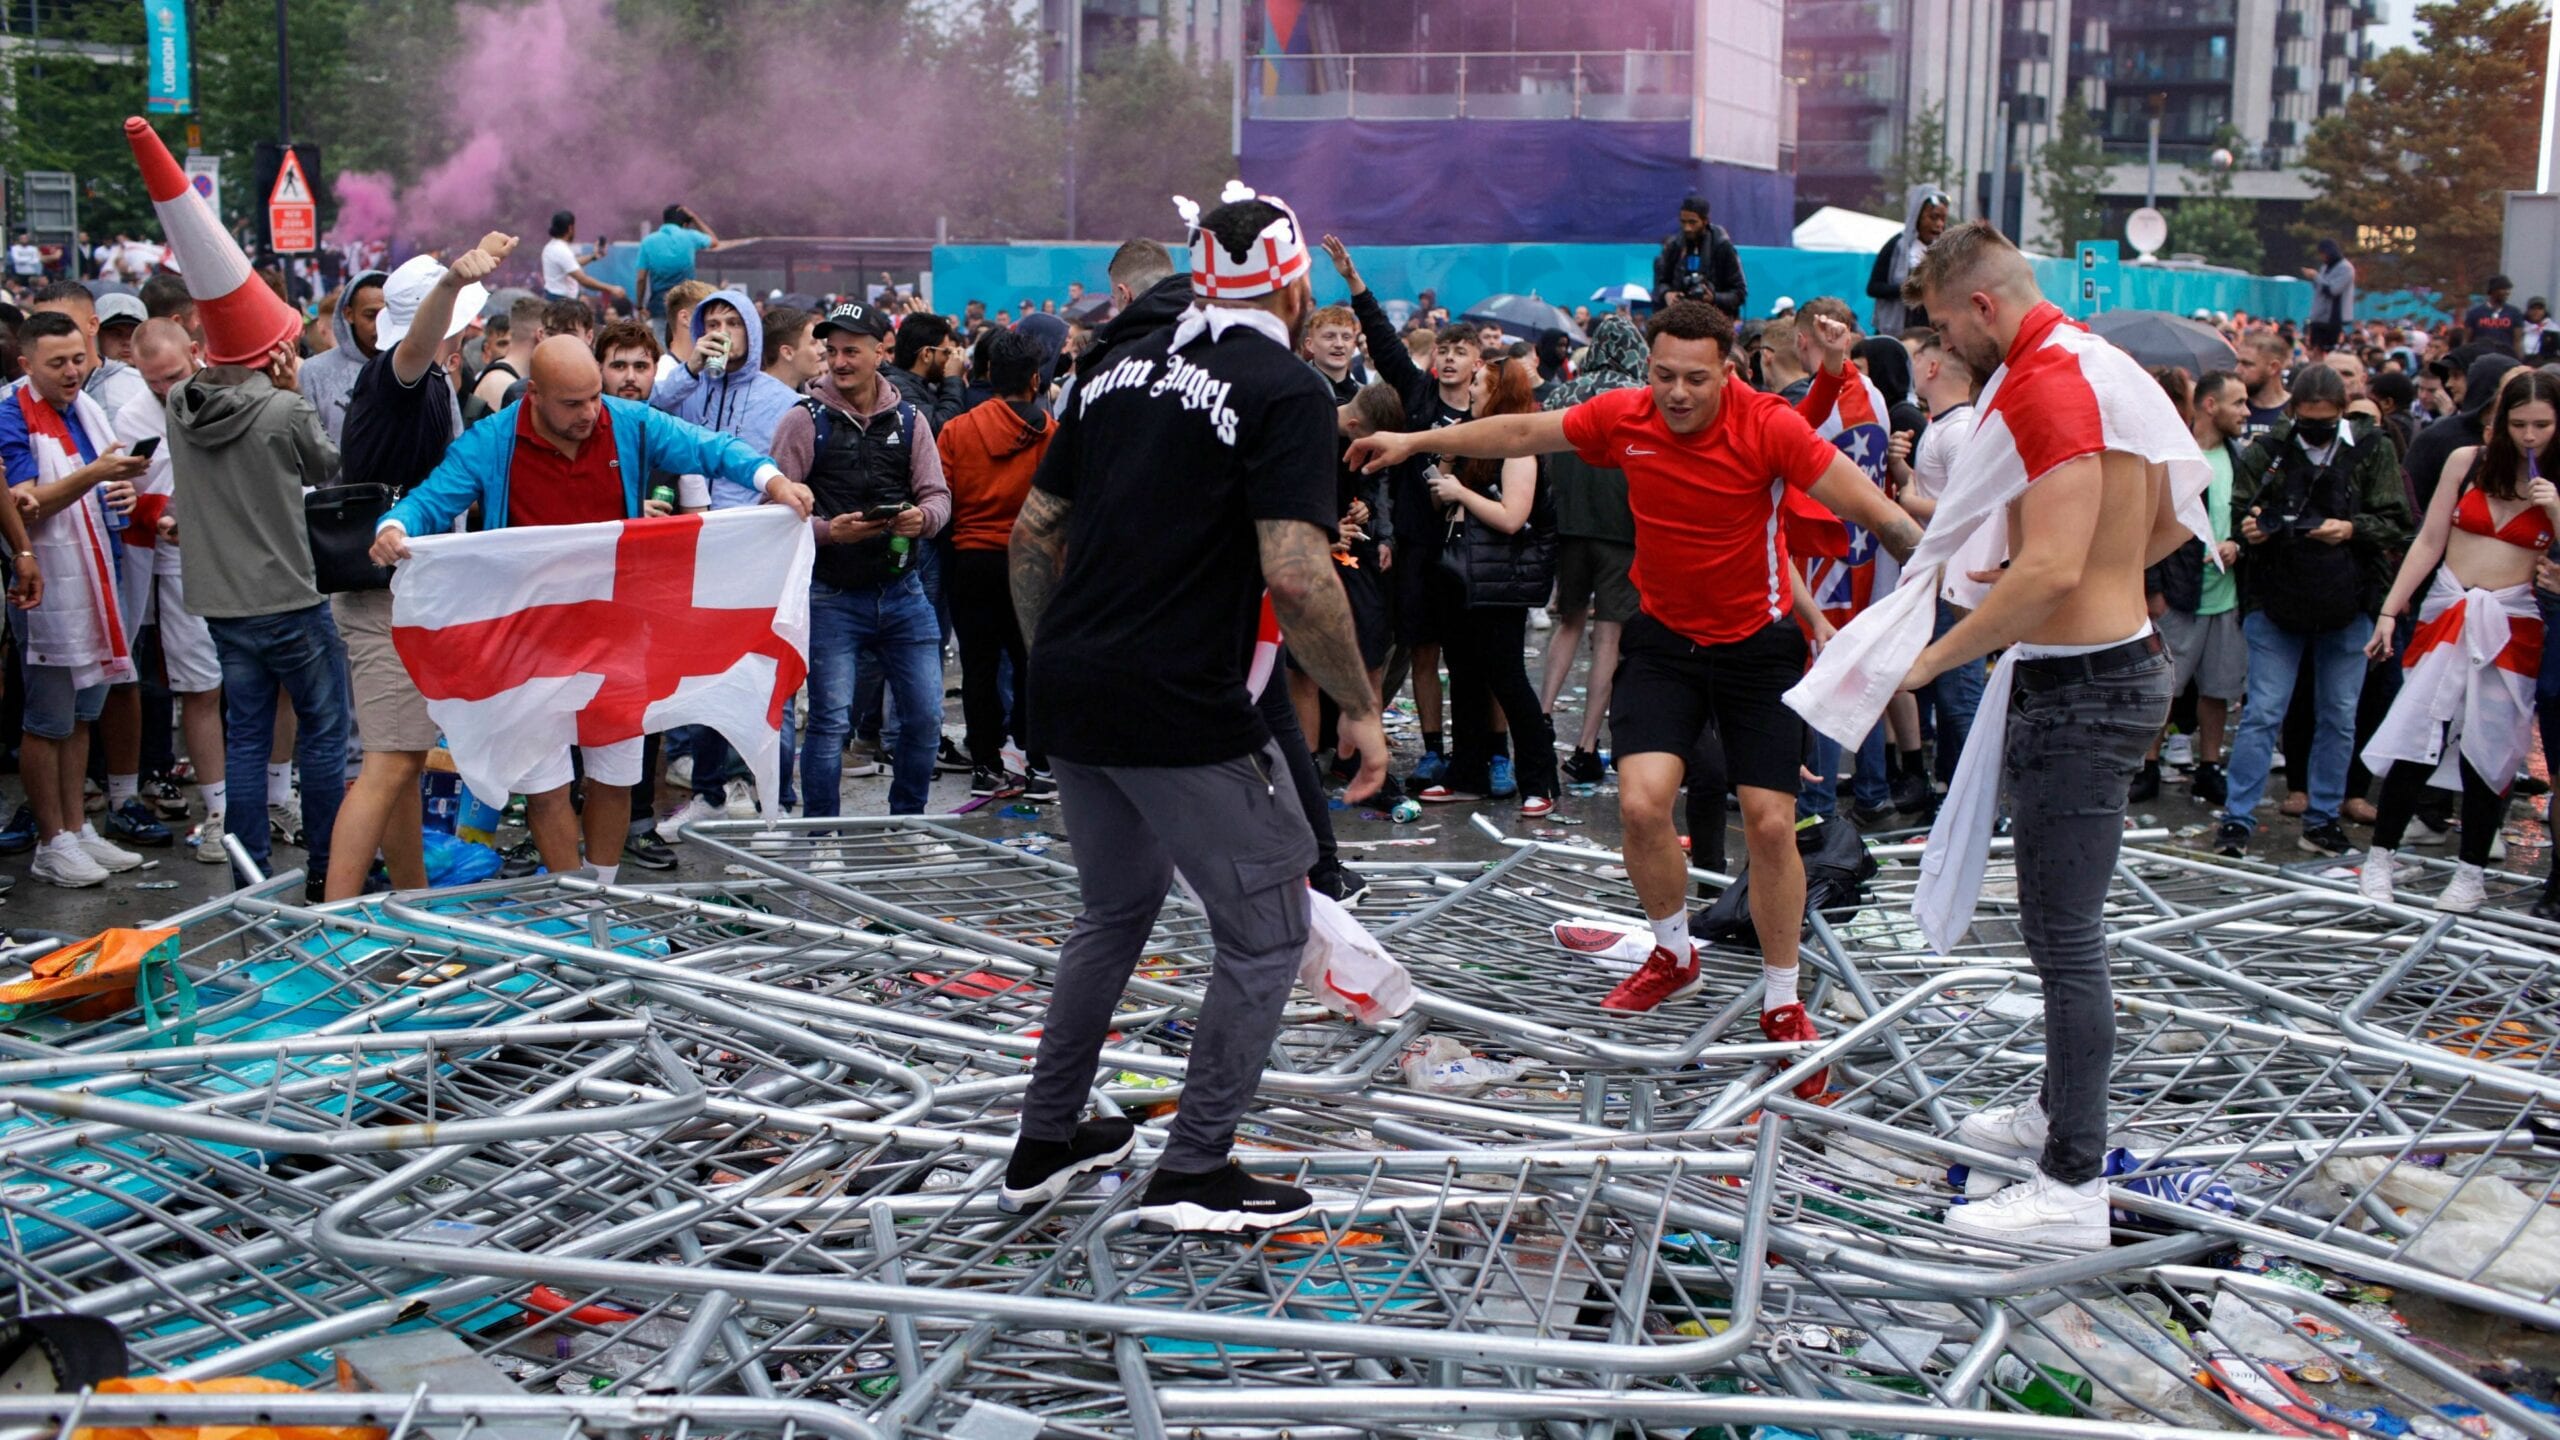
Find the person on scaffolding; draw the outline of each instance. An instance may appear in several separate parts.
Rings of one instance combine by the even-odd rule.
[[[1078,385],[1010,537],[1010,589],[1029,648],[1033,741],[1050,756],[1078,854],[1082,910],[1062,951],[1000,1203],[1014,1211],[1056,1200],[1078,1176],[1119,1165],[1134,1149],[1134,1126],[1121,1117],[1080,1120],[1119,1001],[1178,871],[1206,908],[1217,953],[1190,1049],[1180,1109],[1136,1214],[1143,1227],[1232,1233],[1284,1227],[1313,1208],[1304,1189],[1248,1176],[1229,1159],[1234,1133],[1275,1041],[1309,928],[1307,875],[1316,847],[1280,750],[1249,697],[1247,678],[1265,588],[1296,662],[1340,705],[1343,751],[1361,757],[1347,800],[1374,794],[1385,776],[1388,748],[1347,600],[1336,572],[1335,404],[1325,381],[1295,356],[1314,307],[1303,228],[1286,204],[1233,183],[1213,210],[1178,201],[1191,225],[1192,305],[1172,328],[1120,347]]]

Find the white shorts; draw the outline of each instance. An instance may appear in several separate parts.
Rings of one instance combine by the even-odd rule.
[[[614,787],[628,787],[638,782],[642,775],[644,736],[600,747],[577,746],[587,780],[592,784]],[[517,792],[528,796],[542,794],[570,784],[575,777],[569,749],[564,748],[552,762],[546,763],[518,784]]]
[[[221,679],[218,657],[205,620],[184,609],[177,547],[161,546],[150,549],[128,548],[119,578],[119,597],[128,637],[139,632],[144,625],[157,622],[169,690],[181,694],[207,693],[219,689]]]

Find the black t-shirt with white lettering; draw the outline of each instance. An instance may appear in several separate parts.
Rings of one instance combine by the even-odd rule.
[[[1280,344],[1241,325],[1170,354],[1171,329],[1126,346],[1080,383],[1033,483],[1068,504],[1065,567],[1031,646],[1032,727],[1038,749],[1092,767],[1211,765],[1253,752],[1270,739],[1246,688],[1263,590],[1256,521],[1296,519],[1330,534],[1336,522],[1334,404],[1326,382]]]

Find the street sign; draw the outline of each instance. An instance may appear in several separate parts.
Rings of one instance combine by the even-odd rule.
[[[279,254],[303,254],[317,249],[317,201],[295,150],[284,150],[281,156],[275,180],[268,196],[268,221],[272,249]]]
[[[2118,241],[2083,241],[2077,246],[2078,290],[2076,297],[2078,312],[2076,318],[2085,318],[2107,308],[2109,297],[2120,293],[2120,254]]]
[[[203,200],[219,222],[221,217],[219,176],[220,160],[218,156],[191,154],[185,158],[183,165],[190,185]]]

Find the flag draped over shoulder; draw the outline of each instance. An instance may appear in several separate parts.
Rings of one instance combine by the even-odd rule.
[[[1980,553],[1985,537],[2005,557],[2006,508],[2036,481],[2068,461],[2112,451],[2165,465],[2178,519],[2211,550],[2215,540],[2202,501],[2212,474],[2190,431],[2158,384],[2132,357],[2045,304],[2030,312],[2005,362],[1987,382],[1946,488],[1897,589],[1841,630],[1785,699],[1813,728],[1851,750],[1861,744],[1932,637],[1942,572],[1955,557]],[[1995,664],[1966,746],[1925,851],[1913,910],[1931,944],[1944,952],[1965,934],[1978,895],[1998,800],[1998,774],[2015,652]]]
[[[416,538],[393,583],[393,641],[445,737],[461,777],[475,795],[496,805],[569,744],[599,746],[686,724],[709,725],[729,740],[749,765],[769,818],[777,814],[779,737],[784,707],[807,675],[810,580],[815,545],[808,524],[783,507],[753,507],[714,513]]]

